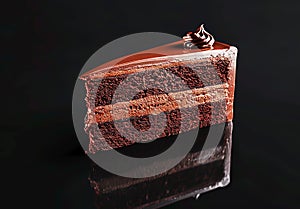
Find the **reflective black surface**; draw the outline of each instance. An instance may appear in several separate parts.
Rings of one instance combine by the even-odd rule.
[[[299,67],[299,2],[294,0],[240,1],[187,1],[183,2],[171,1],[149,1],[144,4],[140,2],[87,0],[89,1],[54,0],[36,1],[12,1],[2,5],[2,13],[1,37],[4,54],[1,58],[1,83],[0,159],[1,167],[0,176],[1,208],[76,208],[95,209],[95,195],[89,185],[90,162],[81,149],[73,129],[71,110],[72,91],[80,69],[91,54],[106,43],[127,34],[145,31],[156,31],[169,33],[181,36],[204,22],[207,30],[215,35],[216,40],[232,44],[239,48],[235,101],[232,166],[232,180],[228,187],[202,195],[199,200],[187,199],[165,208],[204,208],[208,209],[221,208],[299,208],[299,202],[299,120],[300,116],[299,81],[300,74]]]

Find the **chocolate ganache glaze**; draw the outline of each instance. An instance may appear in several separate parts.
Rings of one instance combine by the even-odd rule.
[[[189,32],[183,37],[184,41],[184,47],[188,49],[190,49],[195,46],[199,48],[213,48],[213,45],[215,41],[214,37],[206,31],[205,32],[204,25],[203,23],[200,27],[199,26],[195,32]]]

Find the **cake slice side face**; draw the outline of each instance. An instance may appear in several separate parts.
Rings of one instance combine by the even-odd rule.
[[[132,127],[140,133],[142,142],[153,140],[153,133],[156,133],[156,139],[187,132],[191,130],[225,122],[231,121],[233,117],[233,105],[236,59],[237,51],[236,47],[228,47],[220,44],[219,48],[212,50],[181,51],[171,50],[167,56],[159,56],[118,64],[101,69],[93,70],[89,73],[84,74],[81,78],[85,80],[87,93],[86,100],[88,110],[85,123],[85,129],[89,136],[90,140],[89,153],[95,153],[100,150],[106,150],[130,145],[136,142],[137,132],[129,133]],[[188,116],[194,113],[195,107],[197,111],[197,119],[191,120]],[[140,90],[143,84],[150,86],[153,88]],[[156,123],[159,129],[155,129],[151,123]],[[160,124],[161,118],[165,119],[165,123]],[[181,81],[173,82],[175,78]],[[160,51],[157,48],[154,54]]]

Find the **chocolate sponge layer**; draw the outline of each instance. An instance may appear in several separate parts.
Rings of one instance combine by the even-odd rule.
[[[130,83],[127,84],[131,87],[130,91],[137,89],[142,83],[146,81],[150,81],[157,85],[166,84],[165,89],[169,92],[183,91],[188,89],[201,88],[205,86],[215,85],[228,82],[229,76],[229,72],[230,62],[228,58],[217,58],[204,62],[185,64],[184,63],[173,66],[172,65],[167,68],[151,70],[151,74],[146,74],[142,72],[136,73],[134,77],[131,77]],[[102,106],[119,102],[124,101],[120,98],[116,97],[118,95],[114,95],[115,91],[118,87],[130,74],[123,74],[118,76],[110,77],[106,77],[100,80],[96,85],[97,90],[96,95],[95,102],[95,106]],[[174,75],[183,80],[186,85],[187,86],[183,86],[175,82],[174,83],[170,82],[166,83],[166,79],[167,80],[170,74]],[[153,94],[151,91],[145,92],[145,96]]]

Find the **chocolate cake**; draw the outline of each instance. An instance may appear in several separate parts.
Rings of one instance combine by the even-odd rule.
[[[139,179],[122,177],[109,173],[94,164],[90,181],[96,192],[99,208],[136,208],[157,206],[229,184],[229,176],[234,90],[237,49],[230,45],[218,42],[201,26],[194,32],[187,33],[182,40],[119,58],[99,66],[79,77],[85,81],[86,91],[87,115],[85,121],[85,128],[90,140],[88,153],[94,155],[104,152],[109,152],[113,149],[125,155],[140,158],[151,157],[164,152],[176,141],[177,136],[184,136],[179,140],[189,140],[194,133],[197,137],[191,151],[175,167],[157,175]],[[217,144],[205,145],[209,130],[218,127],[222,128],[222,134]],[[162,166],[167,164],[168,159],[163,159],[166,161],[154,162]],[[145,173],[150,168],[145,165]]]

